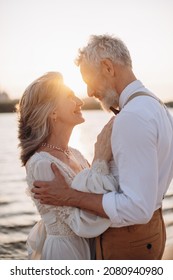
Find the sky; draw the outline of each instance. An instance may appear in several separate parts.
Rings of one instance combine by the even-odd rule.
[[[74,63],[74,60],[77,55],[77,51],[87,43],[88,39],[91,34],[111,34],[117,36],[123,40],[129,49],[133,63],[133,70],[137,78],[148,88],[164,101],[168,101],[173,100],[173,0],[0,0],[0,91],[6,91],[11,98],[20,98],[26,87],[34,80],[46,72],[51,71],[58,71],[62,73],[66,82],[75,92],[77,96],[86,97],[86,86],[82,80],[79,69]]]

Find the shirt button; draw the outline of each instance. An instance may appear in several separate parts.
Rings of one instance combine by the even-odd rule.
[[[152,244],[148,243],[146,247],[148,248],[146,249],[151,249],[152,248]]]

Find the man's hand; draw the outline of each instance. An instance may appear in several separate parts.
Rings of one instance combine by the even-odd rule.
[[[35,187],[31,190],[35,195],[34,194],[34,198],[40,200],[40,203],[47,204],[55,205],[60,206],[68,205],[69,196],[68,198],[69,192],[73,189],[70,189],[64,178],[59,171],[56,165],[55,164],[51,164],[51,167],[55,175],[55,178],[51,181],[35,181],[34,184]]]
[[[103,160],[107,162],[109,162],[112,156],[111,141],[112,128],[115,117],[112,117],[110,120],[104,127],[100,133],[97,137],[97,143],[96,141],[95,146],[93,162],[97,160]]]
[[[34,194],[34,198],[39,199],[42,204],[54,205],[59,206],[68,206],[77,207],[96,214],[97,215],[107,218],[107,216],[105,212],[104,211],[102,204],[102,194],[97,194],[81,192],[76,190],[69,187],[64,178],[59,171],[55,164],[52,164],[51,166],[55,176],[54,180],[50,181],[35,181],[34,184],[35,187],[31,190]]]

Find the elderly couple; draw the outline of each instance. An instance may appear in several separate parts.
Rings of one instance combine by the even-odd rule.
[[[135,77],[132,68],[132,62],[128,49],[120,39],[110,35],[93,35],[84,49],[80,49],[76,63],[80,68],[81,75],[87,86],[88,96],[98,98],[105,109],[115,111],[118,107],[120,112],[108,122],[99,135],[96,142],[93,161],[91,166],[80,152],[68,145],[73,128],[84,121],[81,111],[82,102],[69,87],[64,84],[62,75],[58,72],[49,72],[34,81],[25,91],[20,101],[18,109],[19,117],[19,135],[22,163],[26,168],[28,188],[42,219],[33,228],[28,237],[27,244],[29,259],[80,260],[94,259],[131,260],[157,260],[162,258],[165,246],[166,235],[162,212],[162,201],[173,177],[173,120],[164,104]]]

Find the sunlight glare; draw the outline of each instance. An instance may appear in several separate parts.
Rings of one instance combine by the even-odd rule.
[[[74,68],[72,67],[67,69],[69,70],[65,71],[64,71],[63,75],[65,84],[71,88],[77,96],[82,97],[86,97],[86,86],[82,79],[79,68],[74,66]]]

